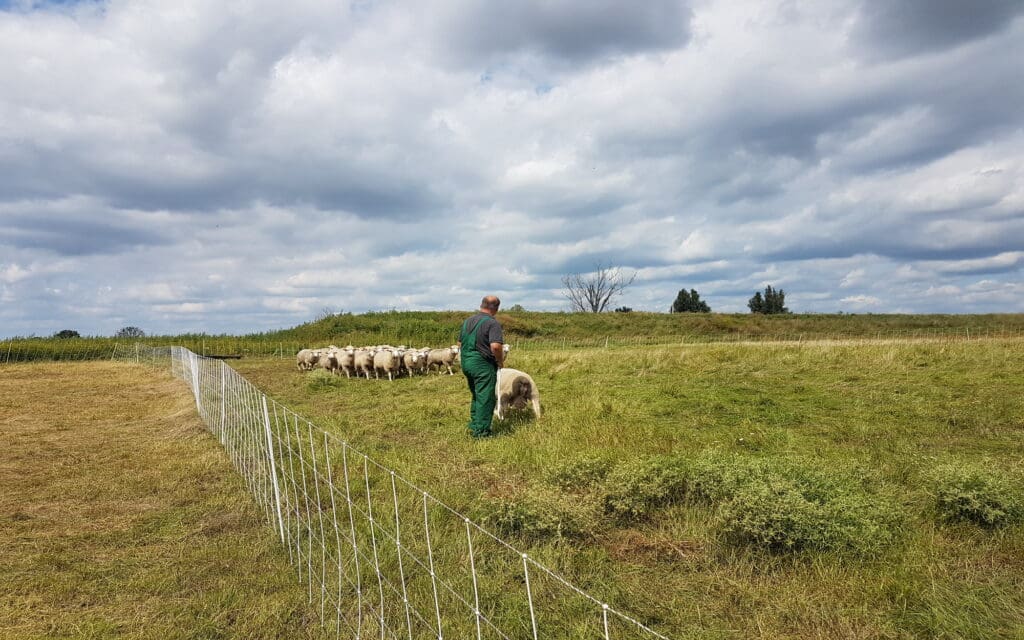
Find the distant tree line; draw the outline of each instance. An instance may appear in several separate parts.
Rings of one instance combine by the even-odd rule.
[[[789,309],[785,306],[785,292],[781,289],[774,289],[771,285],[767,285],[763,293],[758,291],[748,300],[748,307],[751,313],[768,314],[784,314],[789,313]],[[697,290],[692,288],[688,290],[684,288],[680,290],[670,308],[670,313],[707,313],[711,312],[710,306],[701,299]]]

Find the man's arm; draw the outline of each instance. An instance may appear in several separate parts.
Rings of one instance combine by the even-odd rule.
[[[498,368],[504,368],[504,354],[503,343],[499,342],[491,342],[490,347],[491,351],[494,356],[497,363]]]

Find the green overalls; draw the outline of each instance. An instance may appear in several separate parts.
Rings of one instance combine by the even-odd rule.
[[[468,427],[473,437],[485,437],[491,435],[492,416],[496,403],[496,395],[497,367],[482,356],[477,349],[477,331],[487,318],[480,319],[470,332],[467,325],[471,318],[464,321],[460,333],[460,354],[462,370],[467,379],[472,397]]]

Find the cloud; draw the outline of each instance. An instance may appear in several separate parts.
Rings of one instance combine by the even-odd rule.
[[[685,45],[690,37],[690,21],[692,13],[686,2],[659,0],[627,5],[609,0],[578,2],[567,0],[539,1],[534,0],[512,3],[492,3],[475,0],[446,3],[437,19],[439,38],[463,64],[478,66],[481,60],[492,64],[507,56],[523,54],[579,64],[610,56],[674,49]]]
[[[486,289],[529,308],[562,309],[560,275],[610,262],[639,275],[620,303],[639,309],[665,310],[680,288],[696,288],[715,310],[742,312],[752,292],[768,284],[785,288],[791,309],[827,312],[858,303],[876,311],[993,311],[1022,309],[1019,279],[1024,241],[1024,93],[1017,62],[1024,25],[1017,4],[990,3],[937,10],[932,3],[648,2],[638,6],[606,2],[487,3],[337,2],[166,3],[148,0],[54,4],[25,1],[0,11],[0,327],[0,334],[47,334],[73,325],[82,332],[110,333],[128,323],[153,331],[248,331],[286,326],[309,319],[321,309],[472,308]],[[959,288],[956,297],[925,293],[946,286]]]
[[[874,50],[898,56],[949,49],[1003,30],[1018,16],[1024,13],[1024,7],[1014,0],[977,0],[967,3],[954,0],[901,0],[897,2],[874,2],[867,0],[861,5],[859,25],[854,33]]]

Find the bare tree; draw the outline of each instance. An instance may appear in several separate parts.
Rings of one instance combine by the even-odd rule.
[[[626,278],[619,267],[606,266],[598,262],[594,272],[586,274],[575,273],[563,276],[562,281],[564,289],[563,293],[570,302],[573,311],[598,313],[606,310],[610,301],[621,294],[636,278],[636,272]]]

